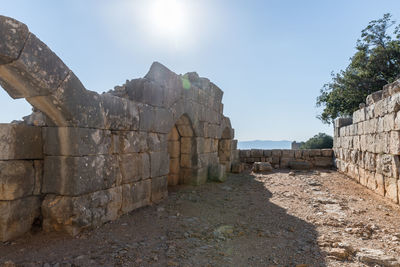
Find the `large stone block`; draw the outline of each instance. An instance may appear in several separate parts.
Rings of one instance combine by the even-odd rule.
[[[79,234],[82,230],[99,226],[108,221],[115,220],[120,216],[122,205],[122,186],[113,188],[75,197],[66,196],[48,195],[45,198],[42,204],[41,208],[43,216],[43,229],[46,231],[59,231],[66,232],[73,236]]]
[[[353,114],[353,123],[357,123],[365,120],[366,118],[366,112],[365,108],[361,108],[363,109],[356,110]]]
[[[108,94],[99,95],[98,93],[86,90],[83,85],[74,73],[70,72],[59,87],[50,95],[46,96],[41,96],[26,98],[27,101],[50,118],[54,125],[61,126],[67,126],[87,128],[93,128],[104,129],[107,127],[106,114],[105,110],[108,110],[108,103],[102,103],[102,99],[110,99]]]
[[[288,166],[290,169],[301,170],[308,170],[312,168],[312,164],[311,163],[307,161],[297,160],[290,160]]]
[[[126,184],[122,186],[122,213],[127,213],[133,210],[150,204],[151,194],[151,179],[146,180],[142,181],[131,184]]]
[[[167,138],[167,134],[153,133],[149,133],[147,138],[148,146],[149,151],[156,152],[163,152],[167,151],[168,147]]]
[[[386,177],[385,178],[385,197],[389,199],[395,203],[399,203],[398,194],[398,183],[397,179]]]
[[[399,168],[400,167],[399,160],[399,156],[396,156],[388,154],[378,154],[376,158],[376,164],[377,162],[376,171],[378,173],[380,173],[387,177],[389,177],[398,178]]]
[[[225,165],[219,164],[213,164],[209,166],[208,173],[208,179],[212,181],[221,182],[225,182],[227,178],[226,169]]]
[[[333,166],[333,159],[330,157],[315,157],[314,160],[314,164],[316,167],[320,167],[329,168]]]
[[[189,154],[193,151],[191,150],[194,149],[195,143],[193,139],[194,138],[188,137],[183,137],[180,139],[181,147],[181,153]]]
[[[25,159],[43,159],[42,136],[41,127],[28,126],[20,124],[0,124],[0,160]]]
[[[18,237],[22,235],[30,230],[35,219],[39,216],[40,212],[40,198],[37,196],[33,196],[10,201],[0,201],[0,241],[4,242]]]
[[[111,132],[107,130],[103,130],[87,128],[63,127],[43,127],[44,154],[52,156],[80,156],[104,154],[110,154],[112,143]]]
[[[389,113],[383,117],[383,128],[385,132],[387,132],[392,131],[395,127],[395,117],[396,113]]]
[[[29,34],[29,36],[25,42],[23,49],[17,60],[15,60],[5,65],[0,65],[0,83],[12,98],[22,98],[38,96],[45,96],[50,94],[55,91],[64,80],[69,73],[69,69],[50,49],[33,34]]]
[[[35,175],[34,162],[32,161],[14,160],[12,161],[0,161],[0,200],[13,200],[31,195],[32,195],[34,190],[35,184]]]
[[[225,140],[220,140],[219,144],[220,150],[230,150],[230,145],[229,141]],[[251,157],[263,157],[263,150],[259,149],[251,149]]]
[[[389,136],[388,137],[389,139],[387,143],[389,144],[389,149],[388,149],[391,154],[399,155],[400,153],[400,132],[398,131],[391,131]]]
[[[110,188],[112,185],[121,180],[121,176],[117,156],[111,155],[101,155],[97,156],[74,157],[54,156],[45,157],[44,163],[43,192],[48,194],[52,193],[61,195],[72,196],[76,196]]]
[[[168,196],[168,181],[167,176],[162,176],[160,177],[153,177],[151,180],[151,202],[156,203],[157,203]]]
[[[181,154],[181,158],[179,159],[181,159],[180,164],[182,168],[192,168],[193,166],[193,159],[191,154]]]
[[[284,150],[282,150],[282,157],[289,158],[294,158],[295,154],[294,156],[294,150],[290,150],[286,149]]]
[[[145,132],[135,131],[113,131],[113,153],[118,153],[122,154],[133,153],[146,152],[149,148],[148,144],[149,134]]]
[[[333,155],[333,150],[331,149],[321,149],[321,155],[324,157],[332,157]]]
[[[171,141],[178,141],[180,137],[179,133],[176,127],[177,126],[173,126],[169,134],[168,135],[168,140]]]
[[[140,130],[143,131],[168,134],[173,126],[173,115],[168,109],[149,106],[150,105],[141,105],[139,109],[140,111]]]
[[[179,174],[180,168],[180,159],[178,158],[170,158],[170,161],[169,174],[177,174],[175,175]]]
[[[101,94],[100,97],[104,112],[106,121],[105,129],[118,130],[139,130],[139,105],[127,99],[114,96],[110,94]]]
[[[152,177],[158,177],[167,175],[169,172],[169,157],[167,152],[150,152],[150,170],[151,168],[150,175]]]
[[[179,158],[180,156],[180,142],[178,141],[168,141],[168,152],[171,158]]]
[[[375,180],[376,184],[375,188],[375,192],[380,195],[383,196],[385,195],[385,178],[382,174],[378,173],[376,173],[375,176]]]
[[[129,99],[137,102],[147,104],[153,106],[160,107],[164,107],[167,103],[164,101],[166,97],[167,90],[159,84],[149,80],[141,78],[142,79],[136,79],[129,81],[125,84],[126,92]]]
[[[251,150],[238,150],[240,151],[239,154],[240,158],[247,158],[251,157]]]
[[[121,162],[120,167],[121,165],[122,182],[124,184],[146,179],[150,177],[150,161],[148,153],[137,153],[133,154],[126,154],[120,155]]]
[[[26,41],[29,34],[29,31],[26,25],[14,19],[4,16],[0,16],[0,65],[10,63],[18,58],[24,46]]]

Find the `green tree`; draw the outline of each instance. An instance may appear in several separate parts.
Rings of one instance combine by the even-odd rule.
[[[333,146],[333,138],[330,136],[324,133],[319,133],[305,142],[305,143],[301,145],[300,149],[317,149],[332,148]]]
[[[365,98],[370,94],[376,91],[381,90],[383,86],[394,81],[400,77],[400,25],[396,26],[396,22],[391,20],[391,14],[384,14],[383,18],[371,21],[367,27],[361,33],[361,38],[357,42],[355,55],[350,58],[350,63],[348,67],[338,73],[332,73],[332,81],[324,85],[320,95],[317,99],[317,106],[324,106],[322,113],[317,117],[322,121],[329,124],[336,118],[350,116],[353,112],[359,108],[359,104],[365,102]]]

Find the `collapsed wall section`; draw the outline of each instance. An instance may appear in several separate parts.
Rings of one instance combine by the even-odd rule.
[[[400,185],[399,177],[400,135],[400,80],[385,86],[383,90],[373,93],[366,98],[366,105],[362,104],[360,109],[354,112],[352,118],[340,118],[335,121],[334,126],[334,149],[337,169],[354,179],[361,184],[380,195],[389,199],[395,203],[399,203]]]
[[[47,231],[65,231],[73,235],[79,233],[82,229],[95,227],[140,207],[160,201],[168,195],[168,179],[172,170],[168,136],[177,126],[181,139],[179,163],[179,183],[198,185],[210,180],[222,180],[234,161],[238,159],[238,152],[234,148],[234,132],[229,119],[223,115],[222,90],[207,79],[199,77],[195,72],[178,75],[159,63],[154,62],[145,77],[128,81],[106,93],[100,94],[87,90],[76,75],[41,41],[23,24],[11,18],[0,16],[0,84],[12,98],[25,98],[36,111],[19,124],[10,127],[25,127],[29,124],[36,125],[41,139],[36,145],[41,152],[33,157],[11,157],[6,160],[28,160],[34,169],[14,176],[8,173],[6,168],[0,169],[1,187],[7,182],[13,186],[4,187],[6,191],[22,191],[25,185],[30,191],[12,199],[4,199],[0,207],[1,218],[0,229],[3,233],[3,241],[16,237],[7,225],[14,219],[4,220],[17,211],[19,202],[10,202],[33,196],[32,206],[25,206],[33,216],[40,212],[43,219],[43,229]],[[43,164],[42,186],[39,190],[18,182],[19,177],[30,177],[32,171],[36,173]],[[15,139],[21,142],[24,138],[13,139],[13,134],[4,132],[4,138],[0,140],[0,147],[6,146]],[[24,143],[14,143],[14,151],[21,151]],[[27,226],[20,228],[19,235],[27,230]],[[182,119],[188,123],[182,124]],[[27,225],[32,221],[26,220]]]

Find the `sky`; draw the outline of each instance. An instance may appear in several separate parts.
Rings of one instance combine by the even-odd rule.
[[[400,21],[400,0],[301,0],[95,0],[0,0],[0,14],[14,18],[28,25],[29,29],[52,49],[74,72],[88,89],[101,93],[122,84],[128,79],[144,77],[153,61],[159,61],[177,74],[195,71],[201,76],[209,78],[224,91],[224,114],[230,118],[238,140],[289,140],[304,141],[320,132],[333,135],[333,126],[324,124],[316,118],[322,109],[316,107],[316,100],[323,85],[331,80],[331,74],[345,68],[355,51],[355,44],[362,30],[372,20],[381,18],[384,13],[393,13],[393,19]],[[0,122],[9,122],[30,114],[32,107],[23,99],[13,100],[4,90],[0,90]]]

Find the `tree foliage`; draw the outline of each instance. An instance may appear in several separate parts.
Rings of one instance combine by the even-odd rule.
[[[394,81],[400,77],[400,24],[396,26],[396,22],[391,19],[391,14],[384,14],[383,18],[371,21],[367,27],[361,31],[361,39],[357,40],[356,53],[350,59],[350,63],[346,69],[336,73],[332,73],[332,80],[323,86],[320,96],[317,99],[317,106],[323,106],[324,108],[318,118],[325,123],[331,123],[336,118],[350,116],[354,111],[358,109],[360,103],[365,102],[365,98],[370,94],[376,91],[381,90],[383,86]]]
[[[333,146],[333,138],[330,136],[324,133],[319,133],[305,142],[305,143],[301,145],[300,149],[317,149],[332,148]]]

